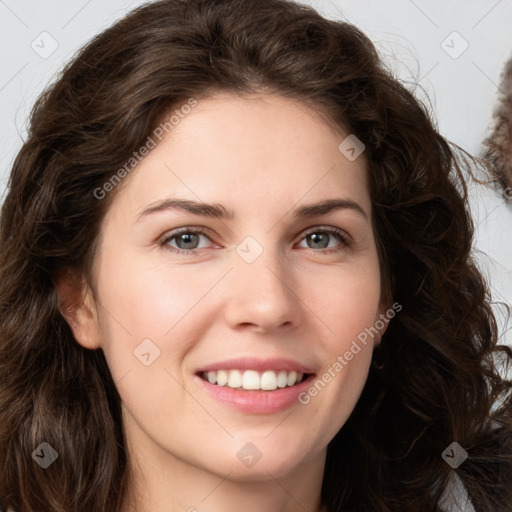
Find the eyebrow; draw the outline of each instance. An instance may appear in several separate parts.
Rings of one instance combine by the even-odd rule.
[[[148,215],[169,210],[181,210],[196,215],[229,220],[235,217],[234,212],[225,208],[223,205],[216,203],[211,204],[189,200],[175,199],[167,199],[153,204],[140,213],[137,217],[136,222],[138,222]],[[351,210],[359,214],[366,220],[369,218],[364,210],[357,202],[347,199],[339,199],[328,199],[320,202],[302,206],[294,211],[294,218],[309,218],[328,214],[338,210]]]

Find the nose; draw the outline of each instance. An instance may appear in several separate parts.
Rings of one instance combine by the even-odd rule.
[[[234,267],[229,276],[225,291],[225,318],[228,324],[234,329],[249,328],[257,332],[267,333],[277,329],[290,329],[298,326],[304,313],[297,280],[290,266],[276,250],[267,247],[255,261],[249,263],[237,254],[233,253]]]

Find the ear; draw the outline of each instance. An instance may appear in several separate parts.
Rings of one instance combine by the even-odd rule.
[[[93,297],[92,291],[86,282],[85,278],[72,269],[66,268],[59,272],[55,281],[55,287],[59,306],[59,310],[69,325],[77,342],[85,348],[90,349],[98,349],[101,345],[101,331],[100,331],[96,304]]]

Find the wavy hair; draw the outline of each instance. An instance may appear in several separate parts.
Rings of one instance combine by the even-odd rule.
[[[287,0],[159,0],[139,7],[86,44],[39,97],[31,113],[28,135],[14,162],[0,221],[0,509],[18,512],[118,512],[128,483],[129,461],[121,417],[121,402],[102,351],[80,347],[59,309],[55,286],[57,274],[65,268],[78,270],[92,285],[90,272],[104,215],[116,194],[115,189],[99,201],[93,193],[143,145],[164,114],[190,97],[202,99],[218,91],[242,95],[272,92],[310,104],[364,142],[384,296],[402,305],[374,352],[368,379],[353,413],[328,445],[321,499],[328,512],[437,512],[454,471],[440,455],[454,441],[470,455],[456,471],[477,512],[511,512],[512,504],[512,382],[500,373],[499,359],[507,369],[512,359],[512,350],[500,342],[489,290],[472,254],[473,226],[468,204],[466,171],[471,171],[471,157],[442,138],[426,107],[386,69],[370,39],[350,23],[325,19],[313,9]],[[59,460],[43,472],[30,455],[43,441],[59,448]]]

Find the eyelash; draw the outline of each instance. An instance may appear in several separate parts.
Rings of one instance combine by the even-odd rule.
[[[300,241],[301,241],[309,235],[316,233],[323,233],[334,237],[341,243],[341,247],[327,249],[322,249],[318,250],[310,248],[307,248],[315,252],[320,252],[324,254],[332,254],[351,247],[351,242],[347,236],[340,230],[332,228],[325,228],[317,227],[306,232]],[[198,249],[189,250],[170,247],[169,242],[174,239],[183,234],[187,234],[202,235],[210,239],[204,230],[200,228],[195,228],[193,229],[185,227],[172,233],[164,238],[159,244],[161,247],[174,253],[186,255],[191,255],[198,251]]]

